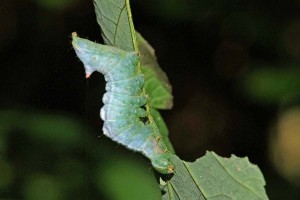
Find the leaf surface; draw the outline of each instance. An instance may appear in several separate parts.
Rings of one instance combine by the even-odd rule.
[[[250,163],[247,157],[245,158],[240,158],[233,155],[229,158],[224,158],[219,156],[213,152],[207,152],[206,155],[198,159],[192,163],[180,160],[176,155],[172,159],[175,164],[176,168],[175,174],[170,181],[168,181],[164,191],[166,192],[163,196],[162,200],[180,199],[182,200],[187,199],[191,200],[195,199],[220,200],[263,200],[268,199],[264,188],[265,182],[262,174],[258,167]]]
[[[148,42],[138,33],[136,35],[141,61],[141,67],[142,71],[145,76],[145,84],[144,88],[149,96],[150,101],[149,103],[151,107],[159,109],[172,109],[173,103],[172,88],[170,84],[167,76],[165,72],[160,68],[156,58],[154,50]]]
[[[168,134],[169,136],[169,131],[167,126],[164,120],[158,110],[151,108],[151,114],[159,130],[161,136],[168,149],[171,153],[175,153],[175,151],[169,139]]]
[[[131,13],[130,9],[129,0],[94,0],[94,5],[97,18],[97,21],[101,28],[102,34],[105,44],[118,47],[126,51],[135,51],[134,45],[135,41],[134,30],[133,24],[131,18]]]

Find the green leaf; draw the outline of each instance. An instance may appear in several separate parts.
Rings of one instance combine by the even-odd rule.
[[[149,96],[150,101],[149,103],[151,107],[159,109],[171,109],[173,105],[172,87],[169,82],[167,75],[162,70],[159,66],[154,50],[146,40],[138,33],[136,33],[138,47],[140,55],[141,61],[141,67],[142,71],[145,76],[145,84],[144,88]]]
[[[173,147],[169,139],[168,134],[169,136],[169,131],[167,125],[166,125],[164,120],[160,114],[156,109],[151,108],[151,114],[158,128],[163,140],[167,147],[170,152],[174,154],[175,152]]]
[[[239,200],[263,200],[268,199],[264,188],[265,182],[262,174],[258,167],[250,163],[247,157],[245,158],[240,158],[233,155],[229,158],[223,158],[217,155],[213,152],[207,152],[206,155],[192,163],[183,161],[175,156],[172,159],[175,164],[175,174],[164,188],[165,193],[162,198],[163,200],[172,199],[178,199],[183,200],[187,199],[191,200],[195,199],[218,200],[232,200],[230,199]]]
[[[131,18],[131,13],[130,9],[129,0],[94,0],[94,5],[97,18],[97,21],[101,28],[103,37],[105,44],[118,47],[126,51],[135,51],[135,36],[133,24]]]

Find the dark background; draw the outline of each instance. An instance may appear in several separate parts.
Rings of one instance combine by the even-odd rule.
[[[300,67],[300,1],[247,1],[227,0],[223,1],[193,0],[166,0],[131,1],[135,27],[155,49],[161,67],[166,72],[173,87],[174,107],[171,111],[161,111],[170,130],[170,137],[177,154],[184,160],[193,161],[204,154],[207,149],[223,156],[248,156],[251,162],[257,164],[265,176],[267,184],[266,189],[270,199],[300,200]],[[102,105],[101,99],[104,92],[104,78],[96,73],[86,82],[83,67],[72,48],[70,35],[74,30],[82,37],[98,42],[102,41],[93,6],[92,1],[76,0],[1,0],[0,5],[0,150],[0,199],[95,199],[122,199],[117,195],[121,186],[112,186],[125,179],[116,164],[127,166],[130,172],[130,161],[148,172],[147,176],[152,177],[152,173],[149,169],[149,161],[141,156],[133,153],[101,136],[102,123],[99,117],[99,110]],[[104,171],[106,167],[115,171]],[[110,179],[112,185],[108,185]]]

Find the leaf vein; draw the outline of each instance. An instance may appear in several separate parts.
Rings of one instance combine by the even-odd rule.
[[[115,6],[121,10],[123,8],[119,6],[119,5],[112,1],[106,1],[109,3]]]
[[[192,172],[188,167],[184,161],[183,162],[183,163],[185,167],[189,173],[192,179],[199,190],[201,194],[202,194],[205,199],[207,199],[206,196],[206,195],[202,190],[199,183],[194,179]]]
[[[114,20],[108,17],[102,13],[102,16],[109,20],[110,21],[115,25],[117,26],[116,22],[114,21],[112,21]],[[104,22],[103,19],[102,21]]]
[[[111,45],[113,44],[110,38],[111,37],[108,37],[106,32],[108,32],[112,34],[113,35],[114,33],[110,30],[105,27],[107,26],[101,26],[102,35],[105,36],[107,42],[108,41]],[[100,20],[99,24],[105,24],[102,16],[104,16],[103,12],[102,11],[97,3],[97,2],[94,1],[95,4],[94,4],[98,9],[100,13],[100,15],[98,16],[99,22]]]
[[[170,184],[177,197],[179,197],[179,199],[181,199],[180,195],[178,194],[181,194],[177,192],[174,185],[173,185],[171,181]],[[174,199],[176,198],[174,197],[173,197]]]
[[[112,45],[112,43],[111,42],[103,31],[102,32],[102,36],[107,43],[108,41],[109,45],[113,46]]]
[[[126,6],[125,3],[121,9],[120,13],[117,20],[116,27],[113,40],[113,44],[115,45],[115,41],[117,36],[118,27],[119,27],[120,20],[122,13],[124,10]]]

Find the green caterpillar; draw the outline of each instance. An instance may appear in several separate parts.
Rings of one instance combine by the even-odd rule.
[[[147,112],[143,107],[147,102],[147,97],[142,95],[142,88],[144,84],[144,76],[138,70],[139,57],[137,53],[133,52],[129,52],[110,46],[98,44],[85,39],[79,38],[76,33],[72,33],[72,44],[79,59],[83,62],[87,79],[95,70],[103,74],[107,83],[105,88],[107,92],[104,94],[103,99],[104,106],[101,108],[100,115],[104,121],[103,132],[106,136],[130,149],[141,152],[150,159],[153,166],[158,172],[165,174],[169,174],[174,172],[174,165],[170,160],[171,154],[167,149],[163,141],[155,124],[151,123],[147,120]]]

